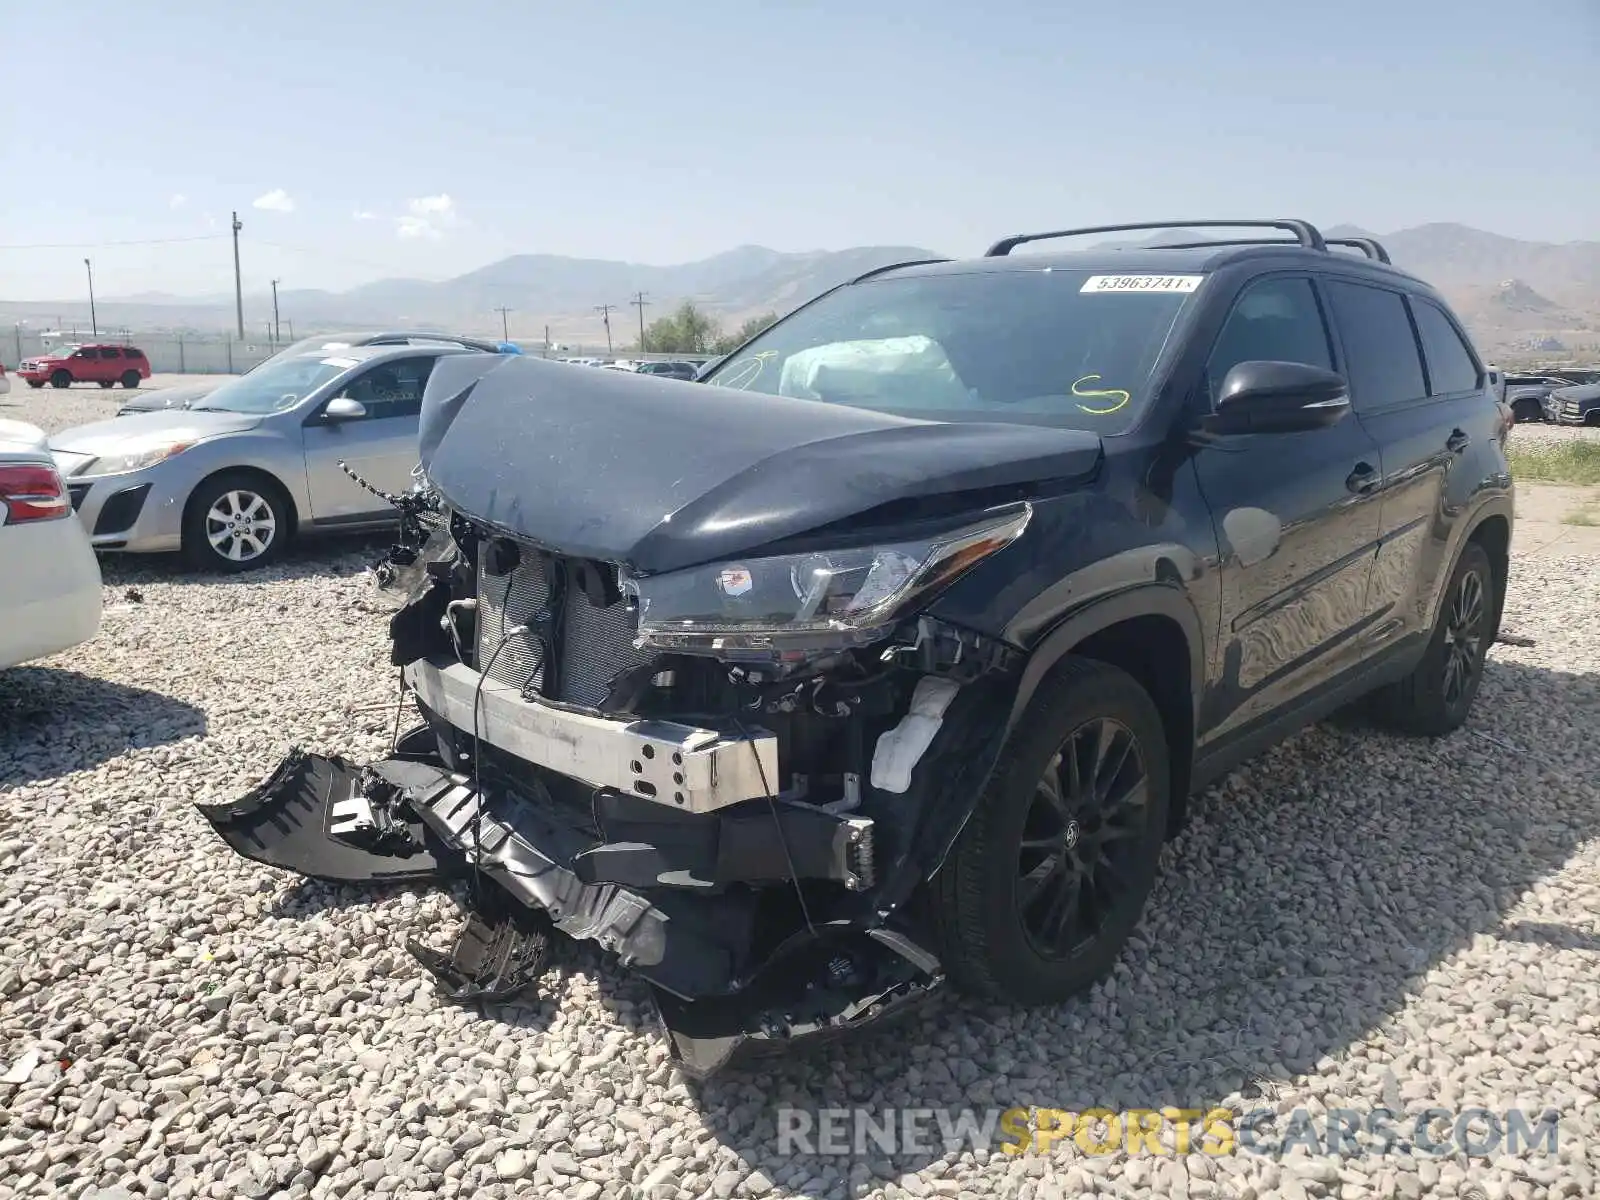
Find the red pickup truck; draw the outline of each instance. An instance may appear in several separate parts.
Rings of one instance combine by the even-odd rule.
[[[106,389],[118,383],[131,390],[151,375],[150,363],[144,353],[135,347],[116,344],[66,346],[22,361],[17,372],[32,388],[42,388],[47,382],[57,388],[65,388],[76,382],[93,382]]]

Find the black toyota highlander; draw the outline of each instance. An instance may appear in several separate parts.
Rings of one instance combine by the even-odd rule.
[[[650,984],[677,1059],[701,1075],[742,1054],[843,1031],[904,1009],[947,981],[970,995],[1027,1004],[1057,1003],[1107,973],[1140,918],[1161,852],[1195,791],[1298,728],[1360,697],[1394,729],[1447,736],[1468,717],[1501,616],[1514,506],[1504,447],[1510,420],[1460,323],[1433,287],[1391,265],[1377,242],[1327,239],[1303,220],[1121,225],[1007,237],[976,260],[912,262],[867,273],[803,305],[691,383],[490,354],[443,359],[428,383],[421,425],[422,492],[401,499],[410,533],[378,570],[394,601],[392,653],[421,721],[369,766],[293,751],[269,781],[205,815],[240,854],[339,882],[457,878],[471,906],[450,954],[414,947],[449,996],[495,1000],[532,986],[562,938],[591,939]],[[1222,237],[1144,249],[1053,250],[1063,239],[1214,226]]]

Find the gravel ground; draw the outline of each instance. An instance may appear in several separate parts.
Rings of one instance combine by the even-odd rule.
[[[695,1088],[674,1073],[639,986],[582,949],[551,969],[542,999],[477,1014],[440,1003],[403,947],[409,936],[445,945],[457,922],[450,895],[308,886],[233,856],[191,809],[191,801],[232,797],[264,776],[291,741],[360,758],[383,752],[394,718],[383,614],[366,596],[367,547],[322,548],[238,581],[176,576],[168,563],[107,562],[105,628],[91,645],[0,677],[0,1064],[23,1083],[0,1083],[0,1195],[210,1197],[324,1196],[1006,1196],[1034,1200],[1066,1195],[1512,1197],[1594,1196],[1600,1188],[1600,632],[1600,558],[1548,558],[1515,563],[1506,627],[1535,644],[1496,647],[1471,727],[1442,742],[1396,740],[1344,719],[1320,725],[1236,772],[1202,799],[1190,829],[1173,845],[1144,927],[1109,981],[1056,1010],[1027,1012],[945,999],[903,1029]],[[1555,1157],[1093,1157],[1064,1142],[1048,1155],[971,1151],[840,1157],[781,1154],[774,1132],[777,1105],[960,1108],[995,1106],[1308,1108],[1557,1107],[1563,1114]]]
[[[1600,442],[1600,426],[1562,426],[1531,422],[1516,424],[1508,444],[1512,445],[1525,444],[1540,445],[1558,445],[1568,441],[1581,440]]]
[[[10,394],[0,396],[0,417],[31,423],[52,434],[68,428],[111,418],[131,394],[122,388],[102,389],[95,385],[79,384],[67,389],[30,389],[20,377],[11,374]],[[235,377],[226,375],[198,375],[154,374],[133,395],[174,386],[187,386],[208,383],[219,384]]]

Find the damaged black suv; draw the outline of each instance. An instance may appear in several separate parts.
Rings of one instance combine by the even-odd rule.
[[[1107,972],[1140,917],[1162,849],[1195,789],[1304,724],[1363,695],[1396,728],[1442,736],[1466,719],[1500,620],[1513,512],[1503,444],[1510,423],[1460,325],[1440,296],[1369,241],[1332,242],[1302,220],[1182,223],[1263,230],[1252,237],[1070,253],[1011,252],[1038,240],[1178,227],[1174,222],[1007,237],[979,260],[906,263],[831,289],[757,336],[696,384],[507,356],[445,358],[428,382],[420,435],[425,491],[406,500],[409,536],[379,571],[397,602],[392,653],[423,722],[370,767],[295,752],[263,786],[206,814],[239,853],[317,877],[355,882],[469,875],[472,909],[451,955],[416,949],[453,996],[506,996],[533,983],[558,933],[594,941],[651,984],[678,1060],[700,1075],[745,1051],[850,1028],[901,1009],[944,982],[1001,1002],[1056,1003]]]

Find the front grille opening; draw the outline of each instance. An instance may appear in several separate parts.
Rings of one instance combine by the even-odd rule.
[[[483,562],[478,571],[477,662],[494,681],[524,693],[536,693],[567,703],[597,708],[606,699],[612,680],[622,672],[649,662],[654,654],[634,647],[638,615],[623,599],[598,607],[580,587],[562,588],[560,614],[550,611],[555,598],[546,557],[530,547],[522,547],[515,566],[506,575],[491,574]],[[501,647],[507,633],[520,624],[530,625],[530,632],[514,636]],[[547,687],[547,676],[553,673],[558,681],[553,695]],[[563,560],[555,560],[557,569],[564,567]]]

